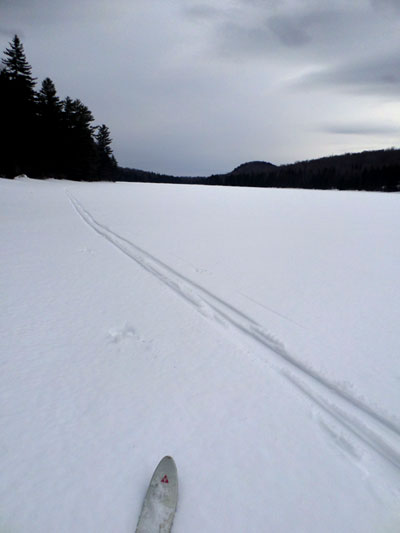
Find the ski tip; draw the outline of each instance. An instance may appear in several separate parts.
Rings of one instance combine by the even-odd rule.
[[[172,456],[168,456],[168,455],[164,457],[163,458],[160,462],[166,460],[171,461],[175,463],[175,462]]]
[[[177,470],[175,461],[174,460],[172,456],[165,456],[159,463],[158,467],[157,468],[163,465],[168,465],[170,469],[171,468],[176,471]]]

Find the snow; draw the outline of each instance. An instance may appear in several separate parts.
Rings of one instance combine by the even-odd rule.
[[[211,187],[146,184],[35,181],[22,177],[15,181],[0,180],[1,305],[0,310],[0,471],[0,530],[14,532],[133,532],[151,476],[161,457],[172,454],[178,467],[180,493],[173,533],[196,532],[391,532],[400,531],[400,337],[400,194]]]

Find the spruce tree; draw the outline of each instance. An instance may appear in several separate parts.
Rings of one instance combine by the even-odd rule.
[[[36,79],[32,77],[32,69],[27,61],[22,43],[21,42],[17,35],[15,35],[13,41],[9,43],[10,48],[6,48],[4,55],[7,57],[1,61],[5,66],[5,70],[12,80],[22,79],[29,88],[33,91]]]
[[[99,129],[96,134],[97,154],[97,174],[100,179],[112,179],[117,166],[111,147],[112,140],[110,136],[109,128],[103,124],[97,128]]]
[[[40,139],[40,145],[38,148],[38,160],[40,161],[41,173],[45,176],[56,176],[62,165],[63,137],[62,132],[62,106],[54,84],[50,78],[45,78],[42,83],[41,88],[37,96],[38,128],[38,135]]]
[[[52,80],[48,77],[43,80],[41,88],[37,96],[37,100],[39,109],[39,113],[45,116],[60,116],[62,106],[59,98],[57,94],[55,86]]]
[[[67,172],[72,178],[89,180],[93,179],[96,168],[96,145],[93,137],[95,128],[90,124],[95,120],[90,110],[78,99],[73,100],[67,97],[62,103],[64,125],[65,145],[66,154],[64,158]]]
[[[35,135],[37,123],[36,119],[35,96],[34,90],[35,80],[32,76],[32,70],[26,58],[22,43],[16,34],[14,38],[4,53],[5,57],[2,61],[4,68],[3,76],[8,80],[7,84],[9,89],[3,99],[2,129],[7,132],[6,148],[5,146],[7,174],[31,173],[35,170],[36,148],[37,135]]]
[[[110,168],[115,172],[117,164],[110,147],[111,141],[108,128],[103,124],[99,129],[93,126],[94,117],[89,109],[80,100],[67,97],[64,101],[60,101],[53,81],[48,77],[43,80],[39,92],[35,93],[36,78],[32,78],[32,69],[26,58],[23,46],[16,34],[6,51],[0,65],[0,114],[2,122],[0,130],[3,134],[1,140],[0,175],[11,177],[24,172],[34,177],[54,176],[62,178],[91,180],[99,177],[99,172],[111,176]]]
[[[11,125],[10,114],[10,100],[12,97],[12,92],[11,81],[4,68],[0,72],[0,113],[2,124],[0,131],[0,155],[0,176],[12,177],[15,166],[15,156],[13,144],[10,140],[10,129]]]
[[[102,124],[98,129],[96,135],[97,146],[100,153],[105,155],[110,158],[113,152],[111,148],[112,139],[110,137],[110,133],[109,129],[106,125]]]

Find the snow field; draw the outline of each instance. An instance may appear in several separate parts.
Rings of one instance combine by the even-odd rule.
[[[0,274],[1,292],[5,296],[1,310],[1,436],[0,527],[7,531],[133,531],[152,472],[161,457],[172,454],[178,466],[180,497],[173,531],[375,532],[399,530],[400,408],[397,323],[399,318],[399,195],[134,184],[1,181],[1,247],[4,253]]]

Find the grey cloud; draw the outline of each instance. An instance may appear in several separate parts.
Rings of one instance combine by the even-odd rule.
[[[291,46],[302,46],[312,41],[316,40],[320,41],[329,39],[333,32],[336,38],[337,28],[344,26],[349,15],[346,11],[330,8],[322,8],[318,6],[313,8],[309,7],[297,12],[289,11],[285,13],[270,16],[268,19],[268,26],[274,33],[282,43]]]
[[[339,134],[344,135],[364,135],[383,136],[393,134],[400,134],[400,127],[397,127],[384,124],[375,124],[371,123],[367,124],[359,123],[353,123],[351,124],[326,124],[319,130],[328,133]]]
[[[325,7],[297,2],[296,9],[283,3],[281,7],[276,9],[266,7],[266,5],[254,4],[251,17],[247,16],[241,20],[238,16],[230,18],[227,14],[225,21],[218,25],[216,32],[218,36],[219,50],[226,55],[271,55],[276,53],[277,47],[285,49],[290,53],[297,49],[303,50],[307,47],[308,55],[304,59],[323,57],[325,53],[331,56],[337,55],[338,50],[342,50],[360,36],[365,38],[368,34],[368,29],[371,23],[370,12],[365,8],[355,7]]]
[[[250,23],[243,23],[235,21],[226,21],[220,25],[217,31],[217,51],[224,56],[248,57],[267,56],[275,55],[279,48],[293,49],[302,48],[311,41],[311,37],[307,31],[297,22],[290,17],[276,16],[260,18],[256,22]]]
[[[220,26],[218,30],[217,43],[217,52],[224,56],[241,56],[265,54],[271,52],[270,46],[272,43],[271,33],[268,29],[266,21],[256,26],[248,26],[232,22],[227,22]]]
[[[15,29],[6,28],[4,27],[0,27],[0,36],[4,36],[8,38],[10,40],[15,36],[13,35],[18,34],[20,38],[23,38],[24,37],[23,32],[19,31],[15,28]]]
[[[288,46],[295,46],[293,47],[301,46],[309,42],[311,38],[309,34],[303,29],[299,23],[290,18],[279,16],[274,16],[268,20],[267,24],[273,34],[275,34],[281,43]]]
[[[11,25],[17,25],[21,27],[31,27],[36,28],[51,25],[57,26],[61,23],[66,23],[69,21],[79,24],[83,24],[88,22],[93,23],[99,20],[110,16],[110,8],[107,9],[107,0],[70,0],[66,2],[62,0],[42,0],[38,1],[28,0],[0,0],[0,16],[2,23],[6,22]]]
[[[242,6],[252,5],[252,16],[242,19],[228,20],[219,26],[218,49],[221,55],[247,59],[262,57],[274,63],[293,65],[310,70],[320,64],[320,69],[303,77],[293,88],[306,87],[341,87],[347,91],[359,93],[366,92],[377,95],[400,94],[400,38],[397,15],[388,17],[388,11],[383,9],[373,11],[370,5],[394,7],[400,11],[400,0],[366,0],[355,5],[337,0],[333,0],[329,7],[321,7],[321,3],[311,0],[282,0],[281,5],[273,9],[270,3],[263,5],[256,0],[239,0]]]
[[[30,0],[14,0],[16,1],[10,0],[0,0],[0,9],[3,9],[4,7],[11,6],[15,7],[21,4],[25,4]]]
[[[356,92],[364,92],[380,94],[400,94],[400,51],[387,56],[373,58],[369,61],[351,62],[310,74],[300,79],[296,86],[305,88],[327,86],[340,86]]]
[[[387,9],[391,10],[392,11],[396,11],[400,13],[400,5],[399,0],[371,0],[371,2],[372,6],[378,10]]]
[[[216,18],[221,16],[221,10],[207,4],[198,4],[193,6],[184,8],[184,13],[187,17],[198,20],[207,20]]]

